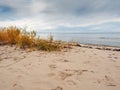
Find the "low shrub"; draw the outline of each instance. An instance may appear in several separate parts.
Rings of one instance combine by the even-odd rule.
[[[55,44],[53,41],[53,36],[49,35],[51,36],[47,39],[49,40],[39,39],[41,38],[36,38],[36,33],[35,31],[27,32],[26,30],[15,28],[17,27],[10,27],[6,28],[1,28],[0,31],[0,42],[7,42],[7,44],[12,45],[16,45],[23,49],[30,48],[36,48],[37,50],[52,51],[60,50],[60,49],[59,45]]]

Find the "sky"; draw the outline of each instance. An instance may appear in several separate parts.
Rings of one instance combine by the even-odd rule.
[[[72,31],[91,32],[120,32],[120,0],[0,0],[0,27],[14,26],[21,27],[25,27],[29,30],[33,30],[34,29],[38,31],[46,30],[53,31],[64,31],[64,30],[68,31]]]

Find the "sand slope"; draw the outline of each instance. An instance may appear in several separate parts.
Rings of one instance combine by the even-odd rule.
[[[25,51],[18,49],[15,50],[15,47],[4,46],[0,46],[0,90],[120,90],[120,52],[114,51],[101,50],[85,48],[81,47],[73,47],[73,49],[69,50],[65,50],[61,52],[53,52],[33,51],[34,52]]]

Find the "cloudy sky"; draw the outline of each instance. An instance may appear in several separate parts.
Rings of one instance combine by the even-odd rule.
[[[0,27],[9,26],[13,25],[14,26],[22,27],[26,27],[29,29],[44,30],[54,30],[59,31],[66,30],[71,31],[69,30],[80,31],[84,31],[88,32],[91,31],[110,32],[120,32],[120,0],[0,0]]]

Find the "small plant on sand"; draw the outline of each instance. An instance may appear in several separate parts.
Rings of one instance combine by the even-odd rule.
[[[5,28],[2,28],[0,31],[0,42],[8,42],[8,36],[7,32]]]
[[[20,34],[20,30],[15,27],[10,27],[8,28],[2,28],[0,31],[0,42],[6,42],[8,44],[13,45],[11,44],[16,44],[18,40]]]
[[[38,39],[36,43],[37,47],[38,50],[51,51],[61,50],[60,49],[60,48],[54,44],[52,44],[48,41],[46,40]]]
[[[14,27],[10,27],[8,28],[7,29],[8,39],[8,43],[12,45],[17,43],[19,39],[20,35],[20,30],[18,28]]]
[[[20,48],[26,49],[24,48],[30,48],[32,42],[29,36],[27,35],[22,35],[22,37],[21,35],[17,44],[21,47]]]
[[[26,48],[30,48],[35,47],[35,35],[36,35],[35,31],[28,32],[25,30],[24,29],[20,35],[17,45],[21,48],[25,49]]]
[[[0,31],[0,42],[8,42],[5,44],[14,45],[15,45],[23,49],[29,48],[31,48],[29,49],[34,48],[38,50],[51,51],[53,51],[60,50],[60,46],[54,42],[53,41],[53,36],[50,35],[49,39],[47,40],[42,39],[38,38],[36,38],[36,33],[35,31],[27,32],[26,29],[19,29],[15,27],[9,27],[7,28],[1,28]]]
[[[52,43],[53,41],[53,36],[51,34],[48,38],[49,42]]]

